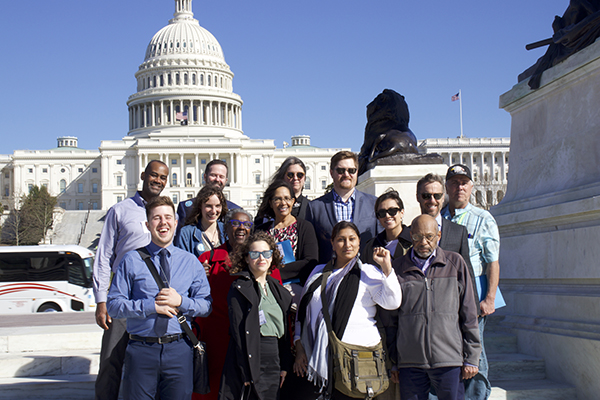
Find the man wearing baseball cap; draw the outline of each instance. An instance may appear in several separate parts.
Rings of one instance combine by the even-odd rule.
[[[471,379],[465,381],[465,399],[474,400],[487,399],[491,393],[491,386],[487,378],[488,374],[488,364],[484,346],[483,335],[487,315],[494,313],[495,309],[495,300],[499,279],[499,235],[497,223],[489,212],[474,206],[470,204],[473,182],[470,169],[466,165],[454,164],[447,170],[445,186],[449,197],[449,203],[440,211],[443,217],[466,227],[468,234],[469,254],[475,277],[478,282],[480,309],[479,325],[482,350],[479,363],[479,373]]]

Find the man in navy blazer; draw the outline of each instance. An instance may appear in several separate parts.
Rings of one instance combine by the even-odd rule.
[[[305,218],[313,224],[319,243],[319,263],[327,263],[332,258],[331,232],[335,224],[343,220],[353,222],[358,228],[360,233],[361,247],[365,245],[368,240],[377,234],[378,226],[374,208],[376,197],[356,190],[358,158],[355,153],[348,151],[337,152],[331,159],[330,166],[330,174],[333,180],[333,187],[332,191],[310,202]]]

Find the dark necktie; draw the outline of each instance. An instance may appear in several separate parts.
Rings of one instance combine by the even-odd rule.
[[[168,257],[167,258],[168,253],[166,249],[161,249],[159,253],[160,259],[160,278],[164,281],[165,287],[169,287],[170,275],[170,269]],[[155,325],[154,329],[157,337],[161,337],[166,335],[167,330],[169,321],[170,318],[162,314],[158,314]]]

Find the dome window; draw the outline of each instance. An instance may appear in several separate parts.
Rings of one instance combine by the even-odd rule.
[[[175,78],[175,83],[176,85],[180,85],[180,77],[179,73],[176,73]]]
[[[186,48],[186,42],[183,42],[183,47]]]
[[[204,75],[202,74],[200,74],[200,85],[204,85]]]
[[[173,48],[173,44],[171,41],[170,46],[171,50]]]
[[[180,47],[179,42],[177,42],[176,47],[177,48],[179,48]]]
[[[184,85],[188,85],[188,75],[186,72],[184,75]]]
[[[208,75],[207,78],[207,82],[208,86],[211,86],[211,75]]]
[[[196,74],[194,74],[196,73],[192,74],[192,85],[196,85]]]
[[[160,86],[163,87],[164,85],[164,76],[161,75],[160,78]]]

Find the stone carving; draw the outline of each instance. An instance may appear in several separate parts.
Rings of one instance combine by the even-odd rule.
[[[442,164],[442,157],[436,154],[429,154],[419,155],[417,147],[417,140],[414,134],[409,128],[409,109],[404,97],[391,89],[384,89],[367,107],[367,123],[365,129],[365,138],[359,154],[359,175],[378,165],[436,164]]]
[[[561,62],[576,52],[592,44],[600,35],[600,0],[571,0],[569,5],[562,17],[556,16],[552,25],[554,33],[552,38],[540,41],[526,46],[528,50],[546,45],[550,45],[545,53],[535,64],[519,75],[519,82],[531,77],[528,84],[533,90],[540,87],[541,76],[544,71]]]

